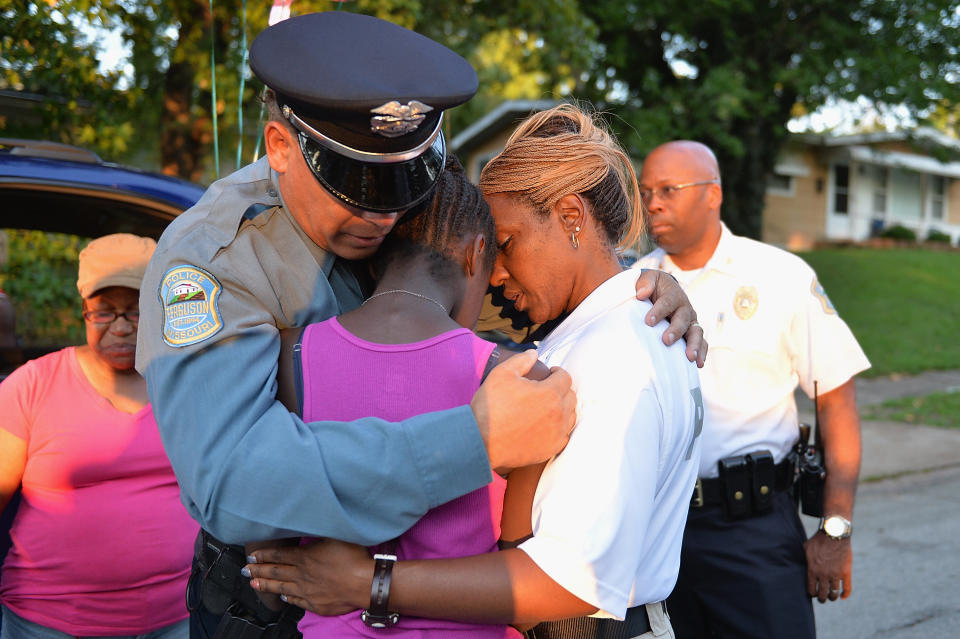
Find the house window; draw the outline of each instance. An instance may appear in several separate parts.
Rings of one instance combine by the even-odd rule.
[[[849,185],[849,166],[845,165],[834,165],[834,200],[833,213],[844,215],[848,213]]]
[[[873,187],[873,211],[876,217],[881,217],[887,212],[887,194],[889,179],[889,169],[878,165],[875,169]]]
[[[923,218],[924,203],[923,182],[923,175],[915,171],[897,169],[893,169],[890,174],[889,191],[889,219],[899,221],[919,223]]]
[[[767,175],[767,184],[766,188],[767,192],[775,195],[794,196],[793,181],[793,176],[775,172]]]
[[[930,176],[931,206],[930,211],[932,220],[943,220],[944,218],[946,183],[945,177],[940,176]]]

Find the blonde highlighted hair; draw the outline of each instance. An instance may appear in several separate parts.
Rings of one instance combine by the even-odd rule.
[[[505,148],[484,167],[480,177],[479,186],[485,195],[510,194],[532,206],[545,216],[564,195],[578,194],[591,203],[592,214],[612,244],[623,248],[636,245],[642,237],[644,226],[636,174],[629,158],[595,113],[589,113],[572,104],[564,104],[533,114],[523,121],[507,142]]]

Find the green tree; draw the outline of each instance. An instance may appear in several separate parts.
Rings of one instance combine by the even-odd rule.
[[[136,94],[117,91],[121,77],[118,72],[102,73],[98,69],[96,45],[79,28],[79,24],[110,23],[109,15],[116,9],[116,2],[107,2],[103,8],[80,2],[70,10],[62,11],[52,2],[30,3],[5,1],[0,4],[0,89],[18,91],[37,98],[29,116],[18,120],[0,119],[0,133],[23,137],[41,137],[89,147],[110,156],[125,153],[133,130],[128,114],[135,108]]]
[[[0,19],[6,25],[0,41],[0,89],[12,89],[40,96],[41,117],[34,121],[0,121],[0,134],[51,138],[96,149],[106,159],[132,162],[203,183],[215,178],[214,142],[218,142],[223,174],[250,160],[259,134],[259,83],[249,74],[244,45],[266,26],[271,2],[264,0],[48,0],[0,5]],[[451,131],[464,126],[496,103],[498,94],[537,98],[573,87],[572,75],[590,61],[589,50],[571,44],[590,40],[593,26],[580,15],[575,0],[507,0],[450,2],[446,0],[358,0],[344,5],[326,0],[295,0],[294,14],[339,9],[379,16],[444,42],[478,65],[485,93],[477,101],[452,115]],[[131,75],[98,71],[96,29],[119,29],[130,52]],[[246,152],[237,160],[239,142]]]
[[[582,97],[614,113],[613,123],[632,152],[640,156],[660,142],[681,136],[707,142],[718,154],[725,185],[724,219],[738,232],[759,236],[766,178],[787,135],[789,117],[816,109],[830,97],[851,100],[863,95],[879,105],[900,105],[920,121],[956,128],[955,105],[960,104],[960,67],[956,34],[960,25],[960,0],[592,0],[357,0],[342,6],[328,0],[295,0],[294,13],[340,8],[389,19],[447,44],[475,64],[482,85],[478,97],[452,113],[448,125],[451,135],[505,98]],[[37,121],[0,121],[0,134],[51,138],[95,148],[107,159],[130,161],[200,182],[215,178],[213,150],[218,141],[223,174],[250,160],[259,132],[258,82],[248,72],[243,44],[266,26],[269,0],[0,0],[0,87],[44,96]],[[90,27],[121,28],[130,52],[131,77],[98,71]],[[241,141],[245,154],[238,161],[236,151]]]
[[[0,234],[4,234],[8,252],[8,259],[0,265],[0,286],[12,299],[16,310],[18,335],[27,347],[81,343],[83,336],[83,324],[80,313],[81,301],[76,285],[79,253],[88,241],[68,235],[19,230],[0,230]]]
[[[901,105],[922,123],[937,104],[960,102],[960,60],[957,35],[960,24],[960,4],[955,0],[664,0],[581,2],[581,9],[599,29],[596,66],[580,90],[621,117],[620,132],[634,154],[643,155],[655,145],[674,138],[694,138],[711,146],[718,156],[725,187],[724,218],[735,231],[759,237],[766,178],[787,135],[786,125],[791,116],[818,108],[829,96],[851,100],[863,95],[880,105]]]

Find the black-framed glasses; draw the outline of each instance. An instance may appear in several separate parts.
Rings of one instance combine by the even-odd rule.
[[[115,321],[118,317],[122,317],[132,324],[138,324],[140,315],[139,310],[128,311],[121,313],[105,310],[84,310],[82,313],[83,318],[92,323],[97,324],[110,324]]]
[[[713,184],[719,184],[719,178],[714,179],[674,185],[666,185],[650,189],[640,188],[639,192],[641,200],[645,205],[650,203],[655,196],[659,196],[661,200],[670,200],[681,190],[692,187]]]

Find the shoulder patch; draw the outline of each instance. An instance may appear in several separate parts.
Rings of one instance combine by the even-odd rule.
[[[818,279],[815,275],[811,284],[811,293],[815,296],[822,306],[824,313],[829,314],[836,314],[835,308],[825,292],[823,286],[819,283]]]
[[[218,303],[222,288],[217,279],[205,271],[192,265],[184,264],[169,269],[162,279],[159,291],[159,296],[164,315],[163,326],[163,339],[169,346],[182,347],[198,343],[214,335],[223,328],[223,322],[218,309]]]

